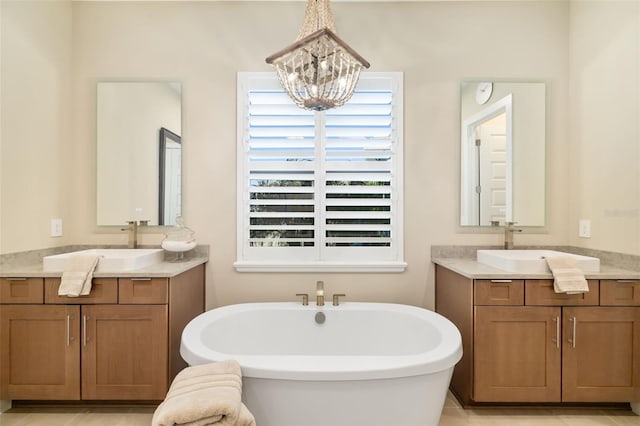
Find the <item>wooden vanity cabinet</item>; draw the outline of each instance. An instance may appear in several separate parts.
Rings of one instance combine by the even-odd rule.
[[[167,305],[116,306],[106,305],[92,305],[82,307],[81,365],[82,379],[81,393],[83,399],[94,400],[164,400],[168,386]]]
[[[563,308],[562,384],[562,401],[573,402],[631,402],[640,401],[640,307],[599,307],[567,307]]]
[[[456,367],[451,382],[451,389],[465,405],[482,402],[632,402],[640,400],[640,322],[640,302],[635,299],[638,282],[632,281],[589,280],[590,293],[574,295],[555,294],[552,280],[476,280],[467,278],[436,264],[436,311],[450,319],[461,330],[464,355]],[[606,303],[614,306],[602,306]]]
[[[199,265],[179,275],[169,278],[94,278],[91,295],[76,298],[58,297],[59,278],[40,278],[40,304],[13,304],[10,299],[1,299],[0,332],[0,373],[1,379],[0,398],[16,400],[162,400],[173,377],[186,366],[179,354],[181,332],[190,320],[204,311],[204,265]]]
[[[560,308],[555,307],[497,306],[476,306],[475,310],[474,349],[474,382],[473,397],[476,402],[505,402],[524,401],[531,402],[560,401],[561,391],[560,371],[561,365],[561,353],[556,335],[557,325],[560,318]]]
[[[0,369],[2,384],[0,399],[80,400],[80,366],[79,325],[80,307],[73,305],[24,305],[0,305]]]

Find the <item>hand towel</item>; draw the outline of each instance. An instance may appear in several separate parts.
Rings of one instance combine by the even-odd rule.
[[[171,385],[165,399],[158,407],[153,415],[152,426],[172,426],[176,425],[195,426],[213,425],[220,426],[255,426],[255,420],[253,416],[241,401],[242,387],[241,370],[237,361],[232,360],[218,362],[185,368],[176,376]]]
[[[588,283],[583,272],[579,268],[575,259],[569,256],[549,256],[545,258],[554,278],[554,291],[557,293],[576,294],[585,293],[589,291]]]
[[[94,272],[99,260],[99,256],[83,254],[84,255],[75,255],[70,257],[65,265],[65,268],[63,272],[61,282],[58,289],[58,295],[72,297],[77,297],[81,295],[89,295],[91,290],[91,284]]]

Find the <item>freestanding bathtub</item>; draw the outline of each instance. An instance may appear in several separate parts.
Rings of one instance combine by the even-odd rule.
[[[411,306],[395,304],[346,302],[336,306],[303,306],[299,303],[252,303],[226,306],[205,312],[192,320],[183,330],[180,353],[190,366],[227,359],[236,359],[241,365],[243,376],[243,401],[255,417],[258,426],[437,426],[454,366],[462,356],[461,334],[450,321],[435,312]],[[322,310],[326,319],[321,325],[315,321],[315,314]]]

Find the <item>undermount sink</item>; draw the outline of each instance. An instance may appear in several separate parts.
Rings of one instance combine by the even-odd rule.
[[[117,272],[133,270],[143,268],[157,263],[161,263],[164,259],[164,251],[161,249],[90,249],[85,250],[43,257],[43,271],[50,272],[60,272],[64,271],[67,261],[74,255],[96,255],[101,257],[95,270],[97,272]]]
[[[507,271],[519,273],[551,273],[544,257],[551,256],[567,256],[575,259],[578,267],[585,273],[599,272],[600,268],[600,259],[593,257],[579,255],[551,250],[477,250],[477,261],[484,264]]]

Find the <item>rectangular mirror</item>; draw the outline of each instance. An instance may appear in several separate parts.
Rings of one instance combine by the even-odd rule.
[[[520,226],[545,226],[545,176],[546,96],[544,83],[466,81],[461,83],[461,181],[460,226],[489,226],[496,222],[502,224],[506,221],[516,222]]]
[[[176,217],[181,215],[181,84],[176,82],[98,82],[97,87],[97,226],[122,225],[131,220],[148,220],[150,225],[174,225]]]

